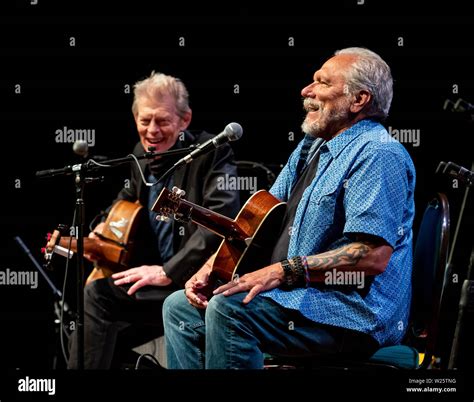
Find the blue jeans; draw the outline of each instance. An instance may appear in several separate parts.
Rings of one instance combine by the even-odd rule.
[[[175,292],[166,299],[163,306],[163,316],[166,341],[168,369],[262,369],[264,364],[264,353],[285,356],[318,356],[342,353],[368,355],[376,349],[376,343],[370,336],[345,329],[319,324],[309,320],[295,310],[285,309],[272,300],[259,295],[246,305],[241,302],[247,293],[241,293],[230,296],[219,295],[212,297],[206,310],[197,309],[188,303],[183,290]]]

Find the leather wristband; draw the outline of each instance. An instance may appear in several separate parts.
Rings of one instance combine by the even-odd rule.
[[[284,274],[284,281],[282,285],[283,288],[288,289],[292,289],[294,286],[294,275],[293,268],[289,261],[285,259],[285,260],[281,261],[281,264],[283,268]]]

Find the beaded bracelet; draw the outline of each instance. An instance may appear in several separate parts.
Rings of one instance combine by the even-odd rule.
[[[308,265],[307,258],[306,256],[301,256],[302,263],[304,268],[305,274],[306,287],[308,287],[309,286],[311,281],[310,280],[309,269]]]
[[[287,289],[292,289],[298,287],[308,287],[310,283],[310,279],[308,269],[308,264],[305,256],[302,257],[298,256],[292,258],[288,260],[284,260],[281,262],[284,272],[284,280],[283,287]]]

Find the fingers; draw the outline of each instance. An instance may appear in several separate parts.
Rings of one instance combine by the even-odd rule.
[[[124,272],[120,272],[114,273],[112,274],[112,278],[117,279],[118,279],[122,278],[128,274],[124,273],[128,271],[122,271]]]
[[[115,280],[114,283],[117,286],[139,281],[143,280],[140,276],[135,274],[130,274],[132,275],[127,275]]]
[[[201,288],[207,286],[209,281],[209,274],[207,273],[205,273],[198,276],[196,274],[194,282],[193,280],[192,283],[192,285],[196,288]]]
[[[213,294],[216,295],[221,293],[225,296],[230,296],[237,293],[248,291],[248,293],[243,300],[243,304],[248,304],[252,300],[260,293],[264,290],[264,286],[258,283],[252,286],[249,283],[232,281],[228,283],[219,287],[213,291]],[[202,309],[207,307],[208,303],[207,297],[198,292],[197,286],[189,286],[185,288],[185,295],[189,303],[195,307]]]
[[[228,296],[245,291],[249,290],[250,288],[251,287],[247,284],[243,283],[234,283],[234,285],[232,286],[230,286],[222,291],[222,293],[224,296]]]
[[[136,269],[135,268],[131,268],[133,269],[130,269],[112,274],[112,277],[115,279],[119,279],[132,275],[136,273]]]
[[[230,289],[235,287],[238,286],[239,283],[234,281],[230,281],[230,282],[220,286],[213,291],[213,293],[214,295],[219,294],[225,292]]]
[[[203,309],[207,307],[208,303],[207,297],[199,293],[197,293],[195,298],[194,299],[194,305],[198,308],[199,308]]]
[[[242,302],[245,304],[249,303],[249,302],[263,290],[263,286],[259,284],[250,289],[250,290],[246,297],[244,298]]]
[[[214,290],[213,294],[216,295],[222,293],[225,297],[230,296],[237,293],[248,291],[248,293],[244,299],[243,298],[243,303],[246,304],[250,302],[253,298],[264,290],[264,286],[259,283],[253,285],[249,282],[243,281],[242,280],[238,282],[234,281],[229,282],[226,284],[221,286]]]
[[[204,287],[207,286],[208,282],[203,280],[197,280],[192,284],[194,288],[199,289]]]
[[[139,289],[146,285],[148,285],[147,284],[146,280],[140,279],[142,280],[139,280],[131,286],[127,292],[127,294],[131,296],[132,295]]]
[[[207,307],[208,303],[207,297],[199,293],[195,293],[192,289],[192,288],[187,287],[189,288],[185,288],[185,295],[189,303],[195,307],[200,309],[204,309]]]

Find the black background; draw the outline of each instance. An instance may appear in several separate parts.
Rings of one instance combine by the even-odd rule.
[[[60,167],[78,161],[72,150],[72,143],[55,143],[55,131],[66,126],[73,129],[95,129],[96,139],[92,153],[112,157],[125,156],[132,148],[137,139],[131,111],[132,95],[123,89],[155,70],[180,77],[189,89],[193,118],[190,128],[218,133],[231,121],[238,121],[244,128],[244,137],[233,145],[238,160],[250,160],[262,163],[277,173],[302,136],[300,129],[303,113],[300,90],[312,80],[313,73],[337,49],[352,46],[366,47],[379,53],[391,67],[395,82],[393,104],[386,127],[420,130],[421,145],[404,144],[414,160],[417,172],[416,205],[418,222],[426,203],[435,191],[447,192],[451,205],[452,234],[457,219],[464,187],[456,187],[451,179],[434,174],[439,161],[452,161],[469,168],[473,160],[472,144],[473,128],[472,115],[443,109],[445,101],[463,99],[474,104],[473,13],[455,2],[409,4],[402,2],[344,1],[316,2],[306,5],[290,2],[277,6],[248,6],[235,2],[214,6],[197,3],[191,6],[180,3],[164,5],[160,2],[124,1],[122,5],[115,2],[61,2],[21,0],[0,5],[0,125],[2,145],[0,163],[1,217],[0,269],[27,271],[36,270],[12,239],[19,234],[39,259],[45,235],[59,223],[70,223],[74,206],[74,185],[71,177],[37,180],[34,175],[35,170]],[[36,291],[23,286],[1,286],[0,291],[0,367],[48,369],[57,350],[53,309],[54,296],[42,278]],[[467,257],[472,246],[472,198],[469,199],[454,258],[458,282],[451,286],[451,302],[444,323],[443,353],[449,351],[453,321],[457,315],[457,293],[466,271]],[[123,184],[128,169],[122,168],[106,174],[105,183],[88,185],[85,200],[88,219],[107,206]],[[63,283],[63,265],[58,263],[57,271],[47,273],[59,287]],[[71,283],[66,298],[74,306]],[[21,85],[21,94],[14,93],[16,84]],[[295,134],[295,141],[289,141],[289,131]],[[289,37],[294,38],[294,46],[289,46]],[[75,38],[75,46],[70,46],[71,37]],[[233,93],[238,83],[240,94]],[[186,46],[178,46],[182,37]]]

